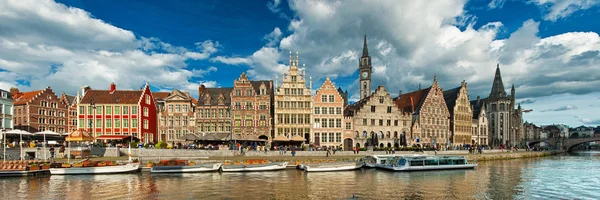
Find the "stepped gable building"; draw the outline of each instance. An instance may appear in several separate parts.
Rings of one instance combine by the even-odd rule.
[[[450,128],[450,144],[455,145],[461,146],[465,144],[471,144],[472,140],[471,138],[472,132],[472,123],[473,113],[472,111],[467,88],[467,84],[464,80],[459,87],[444,91],[444,100],[448,108],[450,116],[449,126]]]
[[[522,119],[522,110],[520,104],[516,110],[515,107],[515,89],[513,83],[511,90],[511,94],[509,97],[505,91],[500,70],[498,63],[492,87],[489,97],[485,99],[486,112],[490,122],[489,128],[490,138],[490,146],[497,147],[501,145],[510,146],[519,144],[523,137],[522,130],[523,132]]]
[[[289,140],[308,143],[313,143],[311,132],[312,94],[311,90],[312,86],[312,81],[309,82],[309,87],[306,86],[306,82],[305,69],[301,71],[298,65],[298,52],[295,60],[293,60],[290,51],[290,65],[287,73],[283,73],[282,83],[275,91],[275,134],[273,138],[274,141],[284,141]],[[305,140],[300,141],[301,137]]]
[[[139,90],[117,90],[116,83],[111,83],[109,90],[84,89],[84,95],[78,106],[78,128],[86,130],[99,139],[112,139],[125,138],[128,136],[136,137],[145,143],[155,143],[158,141],[157,126],[157,114],[155,100],[147,82],[144,87]]]
[[[272,123],[274,111],[273,108],[273,81],[250,81],[244,71],[238,79],[234,80],[234,85],[231,96],[232,111],[232,119],[234,123],[233,129],[233,133],[239,136],[246,136],[246,138],[261,139],[272,139]]]
[[[203,85],[199,85],[199,90],[198,103],[196,107],[197,113],[197,125],[199,133],[201,136],[207,133],[224,133],[231,134],[231,93],[233,88],[207,88]]]
[[[12,96],[10,92],[0,89],[0,130],[12,130],[14,127],[13,121],[14,109],[14,104]]]
[[[170,92],[153,92],[153,96],[156,102],[157,108],[157,112],[159,120],[158,124],[159,140],[169,142],[174,141],[187,134],[192,134],[197,131],[196,124],[196,118],[195,113],[197,101],[188,93],[175,89]]]
[[[315,146],[328,147],[338,147],[342,145],[343,131],[343,117],[344,101],[343,97],[335,87],[334,85],[328,76],[319,89],[317,90],[313,100],[313,134],[314,138],[313,139]],[[350,145],[353,143],[350,139]]]
[[[360,99],[363,99],[371,95],[371,79],[372,71],[371,58],[368,53],[366,34],[364,37],[364,41],[362,55],[359,61],[359,66],[360,80],[359,78],[360,84]]]
[[[364,147],[369,148],[373,147],[384,148],[398,147],[407,145],[406,137],[410,134],[410,123],[411,117],[410,113],[405,113],[397,107],[391,96],[383,86],[379,86],[371,95],[347,107],[344,112],[344,116],[352,118],[355,132],[354,139],[354,147]]]
[[[48,87],[43,90],[37,90],[29,92],[20,92],[18,88],[11,88],[10,92],[14,101],[14,128],[24,130],[33,133],[47,130],[60,133],[64,133],[68,130],[67,121],[67,117],[68,105],[63,102],[54,92],[50,87]]]
[[[487,118],[486,109],[485,111],[484,101],[481,100],[479,96],[477,96],[477,99],[473,101],[470,101],[472,113],[472,124],[471,145],[488,145],[488,135],[489,131],[488,126],[489,122]]]
[[[77,121],[78,117],[77,112],[77,107],[78,101],[77,96],[68,95],[64,92],[62,92],[60,99],[62,102],[68,106],[67,119],[67,132],[71,132],[77,130]]]
[[[439,86],[437,80],[437,76],[435,76],[432,86],[428,88],[419,90],[406,94],[402,94],[395,99],[396,106],[404,112],[412,113],[412,125],[409,145],[415,145],[435,147],[439,148],[449,144],[449,118],[450,116],[447,105],[444,100],[443,91]]]
[[[348,105],[348,92],[347,90],[345,91],[341,89],[343,88],[339,87],[337,90],[341,97],[343,98],[344,102],[344,107]]]

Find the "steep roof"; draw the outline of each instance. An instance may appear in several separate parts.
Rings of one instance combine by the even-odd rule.
[[[443,92],[445,102],[447,106],[451,116],[453,115],[454,111],[453,109],[456,103],[456,101],[460,92],[461,86],[459,86],[459,87],[447,90]]]
[[[362,57],[367,57],[369,56],[368,52],[367,41],[366,36],[365,34],[364,39],[363,50],[361,58]]]
[[[480,113],[482,108],[483,108],[484,103],[487,99],[487,98],[485,99],[481,99],[470,101],[471,107],[472,105],[472,110],[473,114],[472,117],[473,119],[477,119],[479,117],[479,113]]]
[[[490,93],[489,98],[492,99],[502,98],[507,96],[503,83],[502,78],[500,71],[499,65],[498,63],[496,70],[494,79],[491,92]]]
[[[157,100],[166,98],[170,93],[171,92],[152,92],[152,94],[155,100],[156,98]]]
[[[260,85],[264,83],[266,87],[267,93],[271,93],[272,89],[272,81],[268,80],[260,80],[256,81],[250,81],[250,82],[252,86],[255,91],[255,93],[258,93],[260,90]]]
[[[371,95],[364,98],[360,100],[359,101],[347,106],[344,110],[344,116],[353,116],[356,112],[354,111],[360,110],[366,102],[368,102],[371,97],[374,94],[371,94]]]
[[[20,105],[24,105],[26,104],[33,99],[36,95],[40,94],[43,90],[34,90],[36,91],[24,92],[20,92],[17,94],[11,94],[13,95],[14,103],[15,106]]]
[[[209,101],[208,105],[219,105],[218,103],[218,99],[221,94],[223,95],[224,99],[224,105],[231,105],[231,93],[233,89],[234,88],[205,88],[204,93],[203,93],[199,95],[198,104],[196,105],[201,106],[206,105],[205,100],[205,95],[209,93],[210,99],[210,103]]]
[[[4,90],[0,89],[0,92],[2,92],[6,93],[7,97],[6,95],[6,99],[11,100],[13,100],[12,95],[9,91]],[[4,99],[1,95],[0,98],[0,99]]]
[[[142,90],[116,90],[111,94],[109,90],[88,90],[85,95],[81,101],[82,104],[88,104],[92,103],[92,101],[96,104],[138,104],[138,103],[143,92]]]
[[[65,95],[66,99],[70,106],[71,105],[72,105],[76,103],[75,101],[76,97],[77,96],[69,95]]]
[[[394,100],[399,109],[403,112],[416,113],[418,113],[425,99],[431,88],[432,87],[428,87],[428,88],[423,89],[401,95],[400,97],[394,98]]]

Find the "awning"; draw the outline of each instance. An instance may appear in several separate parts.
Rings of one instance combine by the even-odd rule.
[[[302,142],[306,140],[306,139],[299,135],[294,135],[291,139],[291,141],[297,141]]]
[[[82,129],[80,129],[72,132],[64,139],[67,141],[93,141],[95,138],[88,133],[88,132]]]
[[[273,141],[290,141],[288,138],[282,135],[279,135],[274,138],[273,137]]]
[[[103,140],[122,140],[131,138],[131,136],[127,135],[103,135],[96,137],[96,139]]]

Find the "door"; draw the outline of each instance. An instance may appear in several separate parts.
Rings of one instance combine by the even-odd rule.
[[[344,144],[343,146],[345,151],[349,151],[353,149],[352,144],[353,141],[351,140],[353,139],[347,138],[345,139],[344,140]]]

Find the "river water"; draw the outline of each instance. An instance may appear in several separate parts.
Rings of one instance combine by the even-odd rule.
[[[540,158],[481,162],[475,170],[459,170],[416,172],[393,172],[370,169],[365,169],[358,171],[319,173],[307,173],[296,170],[287,170],[274,172],[236,173],[166,174],[143,174],[58,176],[19,178],[0,178],[0,190],[4,199],[191,199],[348,199],[354,196],[354,199],[557,199],[600,199],[600,152],[590,153]]]

